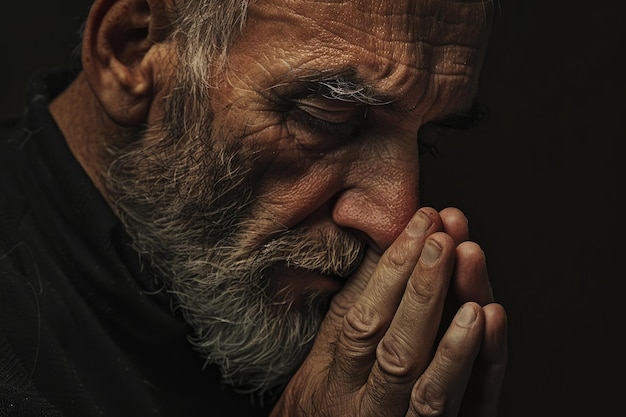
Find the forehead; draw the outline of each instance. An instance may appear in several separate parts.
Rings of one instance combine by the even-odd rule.
[[[443,90],[463,90],[468,96],[476,83],[485,48],[491,20],[491,2],[478,0],[324,0],[256,0],[251,3],[244,33],[232,52],[232,58],[242,60],[238,66],[245,69],[251,78],[258,71],[259,88],[270,87],[263,84],[262,78],[279,82],[282,76],[288,82],[290,76],[296,77],[317,72],[328,74],[352,73],[375,89],[407,101],[416,100],[421,95],[423,100],[432,100]],[[419,104],[406,102],[409,107]]]

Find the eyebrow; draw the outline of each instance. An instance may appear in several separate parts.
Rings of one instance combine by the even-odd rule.
[[[346,77],[339,76],[316,81],[318,92],[322,96],[327,98],[350,102],[360,103],[372,106],[378,106],[391,105],[395,102],[390,96],[381,93],[377,93],[373,87],[365,84],[359,80]]]
[[[389,94],[378,90],[356,75],[356,71],[351,68],[340,71],[292,72],[287,74],[288,79],[275,85],[269,90],[282,91],[284,95],[296,95],[296,93],[312,95],[313,94],[323,97],[348,102],[376,106],[385,107],[394,112],[407,112],[397,105],[397,100]]]
[[[414,108],[401,105],[395,96],[379,90],[359,77],[353,67],[337,71],[293,71],[285,75],[288,79],[273,86],[268,90],[282,90],[281,95],[295,96],[299,94],[314,94],[327,98],[348,102],[380,107],[388,113],[399,115],[406,115]],[[454,112],[431,122],[432,124],[449,128],[463,130],[470,129],[482,120],[486,112],[483,104],[475,100],[467,111]]]

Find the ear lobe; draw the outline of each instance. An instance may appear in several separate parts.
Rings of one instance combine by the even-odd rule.
[[[165,29],[169,24],[165,8],[158,0],[96,0],[90,11],[85,28],[82,49],[83,70],[92,89],[104,110],[112,121],[123,127],[133,127],[141,124],[146,120],[154,92],[154,86],[155,60],[151,58],[159,43],[166,38]],[[160,7],[150,7],[158,2]]]

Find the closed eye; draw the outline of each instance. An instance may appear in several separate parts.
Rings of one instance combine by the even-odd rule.
[[[309,114],[313,117],[326,121],[326,122],[338,124],[343,123],[347,123],[357,115],[363,111],[363,106],[357,105],[350,103],[319,97],[309,97],[305,99],[294,100],[297,108]]]
[[[323,141],[330,143],[349,140],[355,135],[358,129],[365,119],[366,109],[365,105],[346,102],[334,99],[330,99],[318,96],[310,96],[305,98],[292,100],[293,106],[292,110],[288,112],[290,120],[296,123],[299,128],[304,130],[308,134],[315,136],[320,136]]]

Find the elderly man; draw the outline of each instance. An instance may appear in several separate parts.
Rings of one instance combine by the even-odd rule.
[[[506,363],[506,317],[503,307],[493,301],[483,251],[469,239],[467,221],[458,209],[419,208],[419,151],[433,145],[440,128],[470,123],[492,12],[491,2],[463,0],[347,0],[95,0],[83,32],[81,70],[76,73],[45,73],[33,81],[26,115],[7,123],[0,150],[0,362],[0,407],[11,415],[118,416],[272,415],[277,416],[494,416]]]

